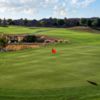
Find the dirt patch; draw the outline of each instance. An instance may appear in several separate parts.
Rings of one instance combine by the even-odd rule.
[[[40,44],[9,44],[4,48],[8,51],[13,51],[20,50],[28,48],[36,48],[40,47]]]

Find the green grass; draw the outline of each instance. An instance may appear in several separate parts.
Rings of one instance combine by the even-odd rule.
[[[11,27],[5,28],[0,27],[0,32],[6,33],[4,34],[11,33],[20,33],[43,34],[51,36],[65,39],[70,40],[71,44],[53,44],[48,46],[32,49],[27,49],[19,51],[13,52],[4,52],[0,53],[0,100],[100,100],[100,47],[100,35],[98,34],[81,31],[77,31],[65,29],[61,28],[62,29],[52,28],[34,28],[32,29],[24,27],[15,27],[9,26]],[[98,86],[94,86],[88,83],[87,80],[93,81],[98,83]],[[52,53],[51,55],[51,50],[53,47],[57,49],[57,54],[53,55]]]
[[[48,31],[51,29],[49,28],[41,28],[33,27],[35,28],[31,27],[27,27],[15,26],[10,26],[8,27],[0,27],[0,34],[3,34],[1,33],[6,34],[22,34],[33,33],[37,33],[41,32]]]

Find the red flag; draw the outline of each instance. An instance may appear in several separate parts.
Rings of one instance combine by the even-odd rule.
[[[55,54],[57,53],[56,49],[52,49],[52,53]]]

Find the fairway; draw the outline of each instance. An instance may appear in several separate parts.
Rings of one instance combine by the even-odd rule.
[[[18,51],[8,52],[0,52],[0,100],[100,100],[100,36],[99,32],[89,32],[74,30],[69,29],[65,28],[32,28],[24,27],[10,26],[5,28],[1,27],[0,28],[0,35],[1,33],[8,34],[22,34],[26,33],[33,34],[39,34],[51,36],[53,37],[65,39],[70,41],[70,43],[53,44],[46,46],[41,47],[32,49],[26,49]],[[57,54],[52,54],[51,52],[52,48],[56,48],[57,52]],[[87,82],[90,81],[96,82],[99,85],[95,86]]]

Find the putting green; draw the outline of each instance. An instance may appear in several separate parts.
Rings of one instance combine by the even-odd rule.
[[[29,31],[29,33],[38,34],[42,34],[60,38],[65,39],[70,41],[70,43],[69,44],[65,43],[61,44],[54,44],[38,48],[21,50],[22,51],[10,52],[4,52],[0,53],[0,100],[100,100],[100,47],[100,35],[98,34],[80,31],[77,31],[65,29],[61,28],[62,29],[54,28],[34,28],[18,27],[14,27],[10,26],[10,27],[3,29],[2,27],[1,29],[5,34],[9,31],[11,33],[23,33]],[[95,86],[87,82],[89,80],[95,82],[99,85]],[[57,52],[57,54],[52,54],[51,52],[52,48],[56,48]],[[22,28],[21,32],[18,30]]]

